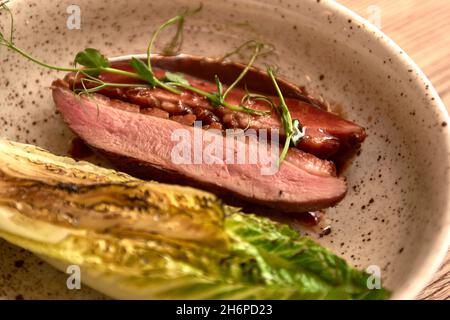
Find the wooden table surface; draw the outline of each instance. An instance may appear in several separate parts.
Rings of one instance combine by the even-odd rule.
[[[337,0],[342,4],[346,6],[372,22],[379,25],[382,31],[390,37],[403,48],[422,69],[430,79],[442,98],[449,111],[450,109],[450,0]],[[450,250],[446,260],[429,285],[418,297],[418,299],[441,299],[450,300]]]

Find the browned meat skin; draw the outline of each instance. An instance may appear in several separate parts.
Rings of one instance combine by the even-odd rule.
[[[113,162],[123,170],[141,177],[200,187],[231,199],[237,199],[276,209],[281,212],[302,212],[316,210],[334,205],[344,197],[346,192],[345,180],[336,176],[335,168],[332,162],[320,159],[297,149],[291,149],[279,170],[273,175],[262,175],[260,171],[262,164],[231,164],[223,161],[219,164],[185,164],[172,162],[171,153],[177,143],[171,137],[174,131],[180,129],[189,131],[192,137],[199,129],[203,134],[214,135],[207,131],[182,124],[163,117],[152,116],[127,110],[135,109],[136,105],[124,106],[125,102],[121,101],[119,108],[115,101],[97,93],[90,98],[84,96],[78,97],[71,92],[66,82],[59,80],[53,83],[53,97],[57,107],[64,120],[73,131],[90,146],[105,153]],[[245,148],[249,148],[250,142],[240,142]],[[215,135],[221,139],[227,139],[219,135]],[[221,146],[226,144],[223,140]]]
[[[161,89],[138,88],[128,90],[124,93],[126,100],[142,107],[156,107],[175,115],[185,114],[193,112],[197,115],[202,112],[205,116],[198,118],[208,124],[212,122],[220,122],[225,128],[250,128],[258,130],[263,129],[270,130],[274,128],[280,129],[280,135],[285,136],[278,114],[274,112],[267,116],[257,116],[231,111],[223,107],[214,110],[205,98],[196,95],[186,91],[180,96]],[[298,148],[323,158],[329,158],[337,153],[342,144],[349,136],[344,132],[346,123],[342,124],[343,120],[336,116],[304,102],[293,99],[286,99],[287,103],[290,107],[291,114],[294,119],[301,119],[302,123],[306,128],[306,135]],[[236,89],[227,97],[226,102],[238,105],[244,94],[244,90]],[[255,109],[265,110],[268,106],[263,103],[256,102],[250,106]],[[356,137],[354,147],[359,148],[357,144],[361,137]],[[197,87],[205,89],[205,85],[201,87],[196,82],[190,81]],[[330,133],[325,128],[330,128],[337,136]],[[332,122],[336,126],[332,127],[328,122]],[[273,101],[278,102],[277,98],[273,96]]]
[[[339,162],[344,161],[359,149],[366,136],[363,128],[336,115],[323,110],[323,105],[307,94],[304,90],[280,79],[280,85],[293,118],[299,119],[306,128],[306,135],[298,147],[323,159],[329,159]],[[176,95],[161,89],[141,88],[129,89],[108,88],[100,92],[106,96],[132,102],[144,108],[152,107],[161,109],[172,115],[184,115],[192,113],[207,126],[218,123],[225,128],[244,128],[265,129],[280,128],[283,135],[279,116],[274,112],[269,116],[250,116],[246,114],[233,112],[224,108],[213,108],[205,98],[186,91],[181,95]],[[212,80],[216,73],[225,84],[234,81],[244,66],[234,63],[226,63],[210,59],[182,55],[178,57],[166,57],[158,56],[153,59],[153,66],[173,71],[185,72],[187,78],[193,86],[209,92],[217,91],[215,84]],[[240,85],[247,85],[248,89],[267,94],[275,94],[272,83],[265,73],[258,69],[251,69]],[[99,76],[107,82],[128,83],[133,80],[126,77],[106,73]],[[227,102],[238,104],[245,93],[241,88],[235,88],[227,98]],[[251,107],[257,109],[268,109],[267,103],[262,102],[254,102]],[[115,63],[114,67],[126,70],[132,70],[127,62]],[[163,69],[155,68],[156,77],[164,77]],[[73,75],[67,75],[66,80],[73,83]],[[273,101],[279,101],[274,96]]]

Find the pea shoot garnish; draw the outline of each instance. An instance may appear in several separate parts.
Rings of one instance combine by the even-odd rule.
[[[7,37],[0,29],[0,46],[4,46],[31,61],[41,66],[51,70],[75,73],[75,79],[79,80],[82,88],[73,87],[75,93],[88,95],[110,87],[121,88],[144,87],[155,88],[157,87],[178,95],[187,90],[207,99],[213,108],[223,107],[233,111],[245,113],[251,116],[268,116],[274,109],[279,114],[286,137],[286,140],[278,161],[279,166],[284,159],[291,145],[297,146],[305,134],[299,120],[292,118],[276,79],[274,71],[271,67],[267,67],[267,74],[271,79],[278,95],[280,103],[277,107],[271,97],[261,94],[249,92],[245,87],[246,92],[239,104],[235,105],[227,101],[227,97],[230,93],[242,80],[252,67],[258,57],[274,50],[272,46],[253,40],[246,42],[233,51],[225,55],[222,60],[236,54],[240,54],[243,49],[253,49],[252,54],[248,62],[238,76],[229,86],[225,87],[217,74],[215,78],[216,92],[208,92],[193,86],[189,82],[182,74],[166,71],[164,77],[160,78],[156,77],[152,67],[152,55],[155,44],[161,32],[174,24],[177,28],[175,35],[163,51],[164,54],[172,54],[180,49],[183,37],[183,28],[185,20],[185,16],[199,11],[201,7],[190,12],[186,10],[183,15],[178,15],[164,22],[153,33],[148,45],[146,61],[133,57],[130,62],[133,71],[128,71],[116,68],[110,64],[109,60],[95,48],[86,48],[75,55],[73,67],[66,67],[54,66],[35,58],[15,45],[14,40],[14,23],[13,14],[4,2],[0,7],[10,15],[10,31]],[[112,83],[103,81],[100,77],[100,73],[110,73],[125,76],[131,79],[130,83]],[[263,101],[269,106],[268,110],[253,109],[248,106],[255,101]],[[133,79],[138,80],[134,84]]]
[[[280,103],[277,109],[282,121],[282,124],[285,132],[286,138],[283,150],[279,157],[278,164],[280,165],[285,158],[289,148],[291,144],[297,146],[300,141],[304,136],[305,132],[298,119],[291,120],[292,118],[282,93],[277,82],[275,74],[271,67],[267,67],[267,73],[272,80],[277,93],[279,97]]]

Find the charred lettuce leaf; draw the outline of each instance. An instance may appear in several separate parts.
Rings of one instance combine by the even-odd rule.
[[[387,289],[369,290],[366,284],[369,275],[350,267],[345,261],[306,237],[302,237],[289,227],[255,215],[241,213],[237,208],[225,206],[212,194],[190,188],[142,181],[121,173],[63,157],[58,157],[36,147],[0,139],[0,236],[10,242],[33,252],[63,271],[67,265],[79,265],[81,269],[81,280],[88,285],[114,298],[127,299],[381,299],[390,297]]]

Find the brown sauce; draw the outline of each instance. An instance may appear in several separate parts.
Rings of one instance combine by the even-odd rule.
[[[87,145],[85,143],[82,139],[78,137],[74,137],[71,141],[68,153],[71,157],[77,160],[82,160],[87,158],[93,155],[93,152],[91,148]]]

